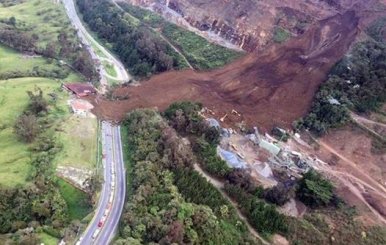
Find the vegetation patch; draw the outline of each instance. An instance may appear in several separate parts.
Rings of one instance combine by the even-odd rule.
[[[64,60],[63,64],[67,63],[69,66],[85,76],[88,80],[98,82],[98,75],[94,67],[92,59],[84,47],[81,47],[75,31],[71,26],[64,9],[63,5],[50,0],[31,0],[29,1],[15,1],[11,4],[0,5],[0,42],[21,52],[26,52],[30,54],[37,54],[58,60]],[[42,67],[39,69],[47,70]]]
[[[384,17],[374,21],[367,29],[366,31],[369,36],[375,40],[379,42],[383,42],[386,41],[386,17]]]
[[[58,179],[58,183],[60,192],[67,204],[69,218],[73,220],[81,220],[88,215],[88,214],[91,210],[91,207],[89,202],[88,201],[88,195],[82,191],[69,184],[65,181],[61,179]]]
[[[273,38],[274,42],[279,43],[283,43],[288,40],[291,36],[291,34],[286,30],[281,27],[275,27],[274,29]]]
[[[26,77],[47,77],[58,78],[63,79],[69,76],[71,70],[67,67],[62,65],[58,62],[54,60],[47,59],[39,56],[24,55],[10,48],[0,44],[0,78],[1,80],[13,78]]]
[[[121,3],[121,6],[131,15],[137,18],[151,27],[157,29],[176,47],[180,50],[194,68],[200,70],[206,70],[224,66],[226,64],[242,56],[241,52],[234,51],[207,41],[206,39],[194,33],[184,29],[166,21],[160,16],[150,11],[125,3]]]

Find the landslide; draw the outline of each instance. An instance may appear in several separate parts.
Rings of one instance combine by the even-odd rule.
[[[127,112],[135,108],[156,107],[162,110],[175,100],[193,100],[201,102],[214,112],[214,117],[220,118],[227,114],[224,123],[231,124],[243,121],[250,125],[259,125],[263,130],[268,130],[273,126],[289,127],[294,120],[304,115],[308,110],[314,94],[320,84],[326,79],[326,75],[334,64],[343,56],[367,24],[380,13],[376,7],[377,1],[370,1],[351,1],[350,7],[328,18],[316,22],[303,34],[289,41],[283,45],[272,45],[261,52],[255,51],[246,56],[223,68],[209,72],[196,72],[192,71],[168,72],[155,76],[144,82],[139,86],[131,86],[119,88],[113,93],[113,97],[125,99],[111,101],[101,97],[89,98],[95,106],[94,113],[103,118],[118,121],[122,119]],[[232,110],[238,111],[241,115],[232,114]]]

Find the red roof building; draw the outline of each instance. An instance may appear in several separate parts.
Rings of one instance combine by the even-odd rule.
[[[63,85],[66,89],[73,93],[77,96],[79,97],[83,97],[97,93],[97,90],[89,83],[69,83]]]

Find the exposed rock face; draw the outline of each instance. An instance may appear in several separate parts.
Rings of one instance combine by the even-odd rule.
[[[261,48],[273,40],[278,28],[291,36],[296,36],[303,33],[310,25],[318,20],[327,18],[341,12],[353,2],[352,0],[242,0],[238,1],[232,0],[125,0],[129,3],[150,9],[159,13],[169,20],[185,27],[202,35],[211,40],[226,46],[243,49],[247,51],[251,51],[257,48]]]

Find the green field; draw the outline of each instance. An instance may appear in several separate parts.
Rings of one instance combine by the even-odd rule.
[[[16,17],[16,28],[37,34],[39,37],[38,43],[39,47],[45,47],[47,43],[57,40],[57,37],[60,32],[64,30],[71,37],[75,38],[75,34],[68,19],[63,6],[58,0],[58,4],[53,0],[29,0],[10,7],[4,7],[0,5],[0,19],[8,19],[11,17]]]
[[[71,220],[81,220],[85,217],[86,217],[89,212],[91,212],[91,208],[87,203],[87,201],[88,195],[69,184],[65,181],[59,178],[58,182],[61,194],[65,200],[67,204],[69,213],[69,216]]]
[[[58,141],[63,145],[63,149],[58,155],[56,159],[56,164],[63,166],[70,166],[78,168],[87,169],[94,169],[96,160],[97,136],[97,118],[79,118],[73,115],[67,117],[59,126]]]
[[[58,93],[60,86],[60,82],[46,78],[17,78],[19,79],[0,80],[0,164],[0,185],[10,186],[14,186],[18,184],[24,184],[30,168],[29,163],[30,159],[30,155],[27,144],[18,141],[13,131],[13,126],[17,117],[25,108],[29,100],[26,91],[33,91],[36,85],[43,90],[45,94],[52,92]],[[63,105],[66,96],[62,95],[57,103]]]

